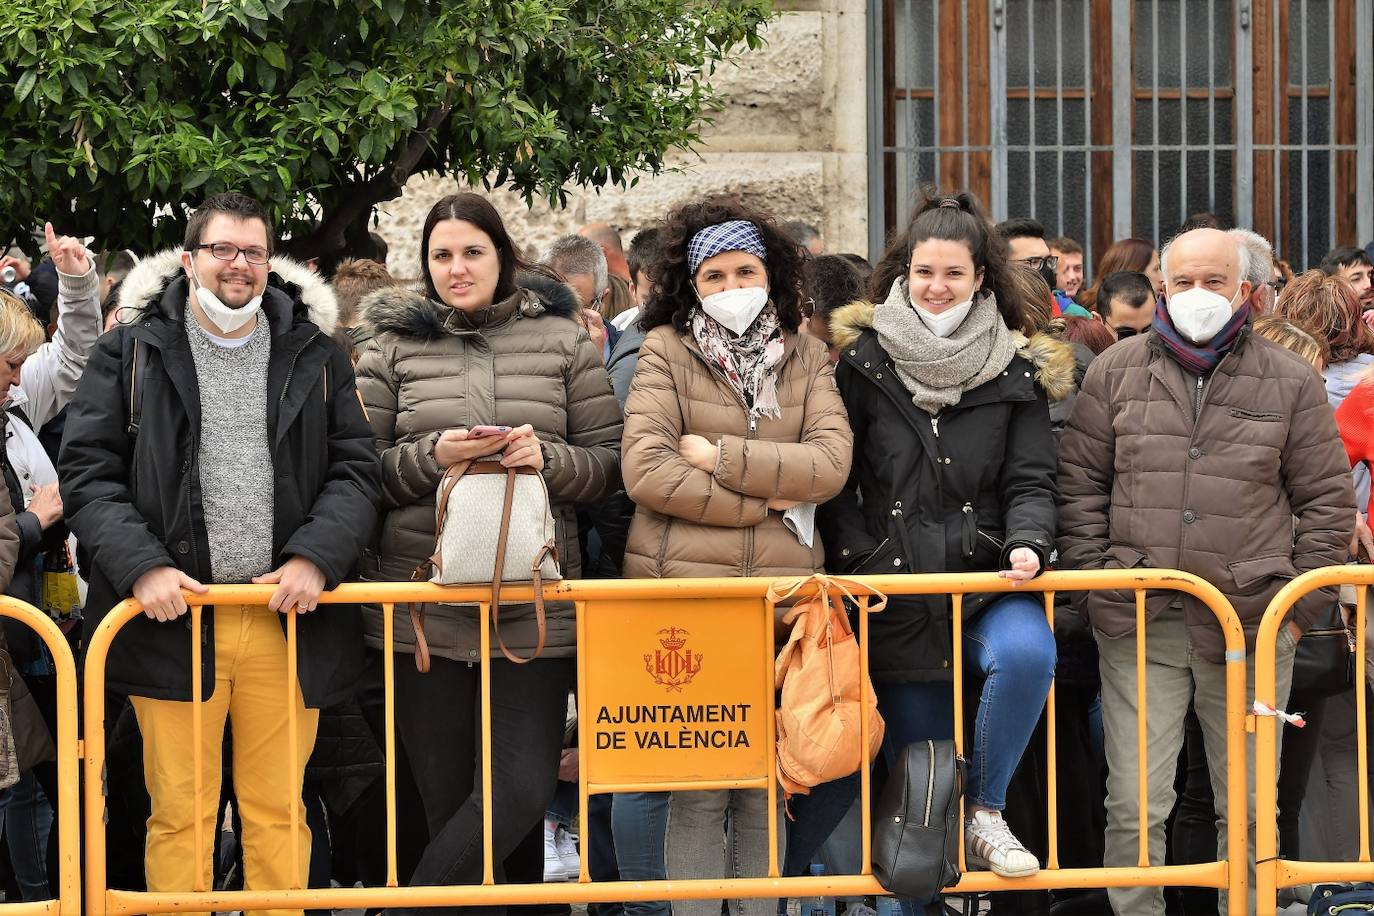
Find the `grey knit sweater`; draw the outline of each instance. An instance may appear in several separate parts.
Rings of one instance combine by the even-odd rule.
[[[246,343],[235,347],[222,346],[209,336],[199,324],[188,303],[185,322],[200,391],[201,427],[199,442],[199,474],[214,584],[246,582],[273,569],[274,472],[267,425],[267,381],[271,342],[270,329],[262,316]]]

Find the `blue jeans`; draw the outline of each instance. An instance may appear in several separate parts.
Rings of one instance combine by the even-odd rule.
[[[665,880],[667,876],[665,845],[670,792],[653,792],[649,793],[618,793],[613,796],[611,819],[615,853],[621,881]],[[625,916],[668,916],[672,909],[667,901],[623,903]]]
[[[1055,667],[1056,645],[1040,599],[1015,593],[996,600],[963,629],[966,669],[984,679],[973,732],[966,797],[971,803],[1000,811],[1005,807],[1006,789],[1034,730],[1047,695]],[[954,737],[952,687],[951,683],[882,683],[874,687],[886,726],[884,753],[890,765],[901,749],[912,742]]]
[[[12,866],[24,902],[47,900],[52,897],[46,867],[45,854],[48,844],[49,833],[53,828],[53,811],[31,769],[22,773],[18,782],[9,789],[0,792],[0,822],[8,844]]]
[[[783,877],[806,876],[809,872],[809,865],[817,859],[817,854],[847,813],[860,793],[860,773],[853,774],[813,787],[809,794],[792,796],[789,803],[792,819],[787,822],[787,837],[786,850],[781,873]]]

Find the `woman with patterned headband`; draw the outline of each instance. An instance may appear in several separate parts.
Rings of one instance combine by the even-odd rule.
[[[852,437],[824,343],[798,332],[802,319],[802,255],[766,216],[730,199],[684,205],[668,218],[642,323],[647,332],[627,401],[622,468],[627,491],[637,506],[627,545],[625,576],[639,578],[809,575],[823,566],[824,550],[814,530],[814,508],[840,492],[850,468]],[[767,873],[767,793],[759,789],[672,793],[666,871],[674,879],[722,877],[758,877]],[[719,916],[719,901],[677,901],[674,916]],[[773,899],[732,901],[732,912],[745,916],[773,916]],[[722,862],[722,830],[729,824],[731,861]],[[617,847],[625,841],[620,832],[622,799],[616,798]]]

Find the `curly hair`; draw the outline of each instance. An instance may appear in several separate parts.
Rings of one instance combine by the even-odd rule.
[[[1025,310],[1022,297],[1008,270],[1009,244],[994,228],[976,195],[966,191],[949,196],[929,185],[921,190],[906,229],[893,237],[870,278],[869,294],[875,303],[885,301],[895,280],[909,274],[911,255],[916,245],[931,239],[964,243],[968,247],[975,270],[983,272],[982,289],[993,292],[1000,313],[1007,328],[1020,331],[1026,327]]]
[[[1350,284],[1342,278],[1314,269],[1304,273],[1285,286],[1276,303],[1273,314],[1309,328],[1325,336],[1330,349],[1330,362],[1345,362],[1361,354],[1374,354],[1374,337],[1362,320],[1359,300]]]
[[[757,227],[766,251],[765,261],[771,300],[777,310],[781,325],[786,331],[795,333],[802,323],[803,251],[767,214],[731,197],[720,197],[681,206],[669,215],[656,240],[657,256],[650,271],[652,287],[640,324],[645,331],[670,323],[680,333],[688,333],[690,313],[699,306],[693,273],[688,266],[688,246],[694,236],[703,229],[732,220],[747,220]]]

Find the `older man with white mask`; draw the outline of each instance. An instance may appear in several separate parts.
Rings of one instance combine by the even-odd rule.
[[[1121,342],[1092,362],[1062,442],[1059,461],[1061,567],[1070,569],[1179,568],[1213,582],[1233,604],[1247,633],[1247,705],[1254,695],[1254,635],[1268,603],[1283,584],[1301,572],[1343,562],[1351,534],[1354,500],[1348,467],[1320,378],[1306,361],[1250,332],[1251,305],[1248,249],[1223,231],[1202,228],[1179,236],[1162,253],[1166,302],[1158,307],[1150,332]],[[1175,798],[1173,781],[1186,712],[1192,702],[1203,729],[1217,811],[1219,856],[1226,856],[1226,710],[1224,636],[1211,611],[1197,598],[1159,590],[1147,593],[1145,674],[1150,694],[1147,720],[1148,812],[1139,811],[1137,731],[1136,609],[1132,591],[1106,591],[1074,596],[1094,629],[1099,648],[1108,768],[1106,865],[1136,865],[1139,823],[1148,825],[1151,865],[1164,863],[1164,824]],[[1296,640],[1334,594],[1317,593],[1299,603],[1278,641],[1278,702],[1287,702]],[[1112,888],[1111,905],[1119,916],[1164,916],[1164,902],[1159,888]],[[1249,795],[1250,850],[1254,848],[1254,786]],[[1246,746],[1253,772],[1252,736]]]

